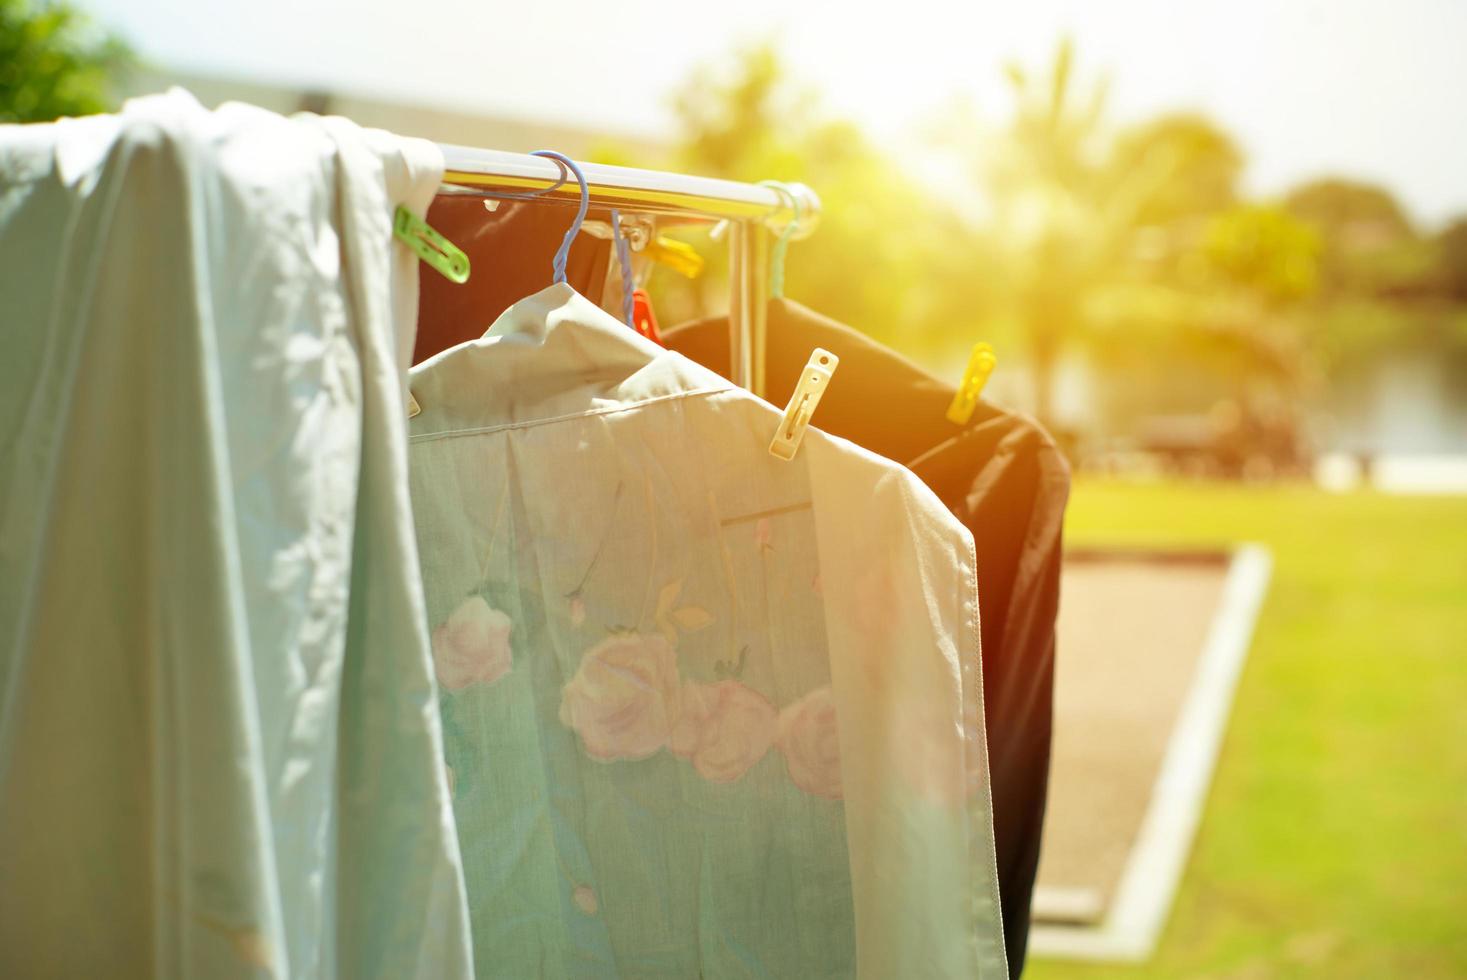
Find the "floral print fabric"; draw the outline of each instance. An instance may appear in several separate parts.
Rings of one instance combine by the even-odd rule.
[[[506,614],[490,607],[482,597],[472,596],[459,605],[444,623],[433,630],[431,637],[436,676],[442,689],[451,691],[461,689],[475,683],[491,683],[510,671],[512,660],[509,641],[512,625]]]
[[[642,636],[628,633],[602,641],[584,654],[579,669],[564,687],[559,715],[562,722],[578,733],[586,752],[596,759],[607,760],[646,758],[665,747],[680,716],[680,692],[675,651],[661,635]]]
[[[906,472],[811,430],[795,462],[777,461],[766,449],[780,413],[678,356],[651,345],[562,285],[513,306],[482,339],[445,352],[413,370],[412,491],[457,822],[469,893],[478,977],[1003,977],[986,791],[971,540]]]

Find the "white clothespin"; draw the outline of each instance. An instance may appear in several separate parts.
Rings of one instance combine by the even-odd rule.
[[[798,450],[811,418],[839,362],[839,358],[824,349],[815,347],[786,408],[778,430],[770,446],[770,454],[785,460],[792,460]]]

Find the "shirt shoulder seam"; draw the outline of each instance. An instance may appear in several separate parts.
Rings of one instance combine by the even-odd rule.
[[[425,442],[462,436],[491,434],[497,432],[537,427],[581,419],[635,410],[661,402],[706,396],[740,390],[730,384],[720,386],[680,390],[630,403],[613,405],[563,415],[482,426],[441,430],[410,435],[410,443]]]

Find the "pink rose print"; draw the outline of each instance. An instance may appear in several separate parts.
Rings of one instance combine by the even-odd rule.
[[[841,765],[835,704],[831,688],[826,686],[814,690],[798,701],[786,706],[779,715],[777,745],[784,755],[789,776],[795,784],[810,794],[832,799],[842,799]]]
[[[653,755],[666,744],[676,722],[679,703],[679,679],[675,652],[662,636],[633,634],[612,637],[584,653],[579,669],[563,689],[559,719],[579,734],[589,755],[601,760],[640,759]]]
[[[482,597],[476,595],[464,600],[445,622],[432,631],[431,639],[436,675],[441,685],[448,690],[458,690],[477,683],[493,683],[512,669],[512,657],[509,639],[512,627],[511,619],[504,613],[491,607]]]
[[[777,725],[777,714],[772,704],[761,694],[736,681],[725,680],[710,685],[690,683],[683,686],[680,718],[672,733],[670,747],[674,754],[689,759],[699,775],[712,782],[727,783],[739,779],[767,753],[773,741]]]
[[[599,902],[595,892],[591,887],[584,885],[576,887],[572,893],[573,900],[577,907],[586,915],[595,915],[599,908]]]
[[[961,803],[970,793],[970,781],[974,790],[982,783],[971,781],[978,775],[965,757],[966,744],[972,736],[965,726],[945,719],[937,712],[909,700],[897,703],[893,729],[897,734],[896,742],[902,748],[896,769],[916,794],[932,803],[949,806]]]
[[[755,541],[758,548],[762,551],[772,550],[772,532],[769,518],[763,517],[757,521],[755,529]]]

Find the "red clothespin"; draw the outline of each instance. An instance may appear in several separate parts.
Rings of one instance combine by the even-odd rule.
[[[633,324],[636,331],[644,337],[661,346],[665,346],[661,339],[657,319],[649,295],[644,289],[639,288],[633,291]]]

